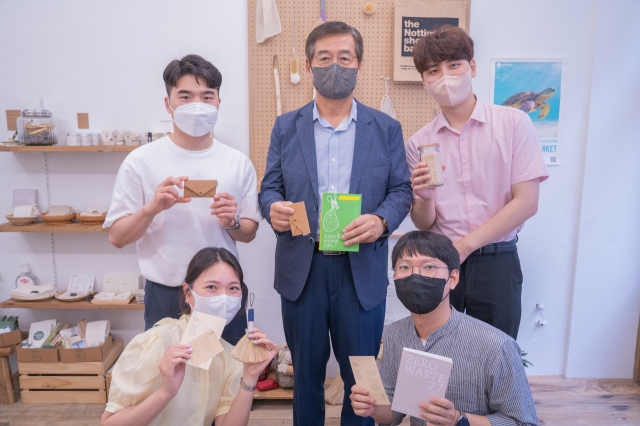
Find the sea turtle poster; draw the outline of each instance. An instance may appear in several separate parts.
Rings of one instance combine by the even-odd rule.
[[[563,59],[493,59],[492,64],[492,103],[516,108],[528,113],[535,128],[544,158],[547,165],[556,165],[560,164],[558,153],[563,84],[562,80],[564,63]]]

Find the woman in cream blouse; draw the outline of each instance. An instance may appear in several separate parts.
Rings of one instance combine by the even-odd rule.
[[[127,346],[115,365],[113,371],[108,403],[101,419],[101,426],[185,425],[211,425],[215,419],[216,426],[247,426],[255,387],[259,376],[277,353],[278,347],[256,328],[250,335],[255,344],[263,345],[268,353],[268,360],[258,364],[243,364],[230,356],[233,346],[221,339],[224,351],[214,357],[208,371],[185,364],[190,357],[191,347],[179,343],[190,317],[185,314],[178,320],[167,318],[160,321],[152,328],[134,338]],[[197,253],[189,264],[181,295],[187,312],[194,310],[224,318],[230,321],[241,307],[241,285],[243,274],[237,259],[224,248],[204,248]]]

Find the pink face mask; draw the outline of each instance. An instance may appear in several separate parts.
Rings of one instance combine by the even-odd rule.
[[[458,105],[464,101],[470,93],[472,84],[471,69],[466,73],[459,76],[444,76],[435,82],[430,84],[424,83],[424,87],[428,92],[440,106],[447,106],[449,107]]]

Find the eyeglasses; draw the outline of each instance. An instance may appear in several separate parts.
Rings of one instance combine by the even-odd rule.
[[[423,276],[427,278],[433,278],[437,275],[438,269],[444,269],[449,270],[449,267],[440,267],[431,262],[427,262],[415,267],[405,263],[398,263],[394,270],[395,274],[395,278],[406,278],[413,274],[414,269],[418,268],[418,273]]]

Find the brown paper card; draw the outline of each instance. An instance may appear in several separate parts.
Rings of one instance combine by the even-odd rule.
[[[188,343],[193,350],[189,362],[194,366],[208,370],[210,363],[205,363],[224,350],[216,334],[213,330],[210,330],[199,336]]]
[[[78,130],[79,129],[89,129],[89,117],[88,113],[77,113]]]
[[[304,202],[299,202],[288,206],[294,209],[294,215],[289,216],[289,220],[292,234],[292,236],[305,235],[310,234],[310,228]]]
[[[375,399],[375,405],[391,405],[384,388],[374,356],[350,356],[349,358],[354,377],[357,385],[361,386],[369,391],[369,395]]]
[[[184,198],[212,198],[215,196],[218,183],[217,180],[188,180],[184,182]]]
[[[17,118],[21,116],[21,111],[19,110],[6,110],[6,112],[7,130],[12,131],[16,131],[17,129]]]

